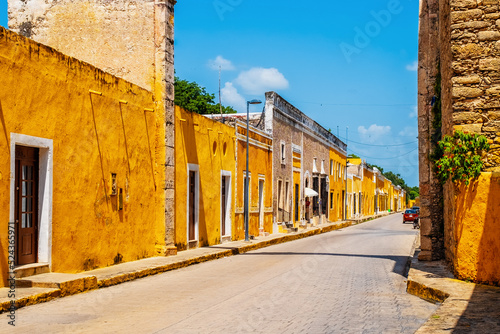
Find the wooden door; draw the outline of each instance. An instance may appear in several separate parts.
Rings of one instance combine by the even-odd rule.
[[[16,264],[21,265],[33,263],[37,262],[38,244],[38,162],[39,150],[36,148],[16,146],[15,183],[15,210],[16,232]]]
[[[221,235],[224,236],[226,235],[226,206],[227,208],[226,201],[226,177],[222,175],[221,184]]]
[[[195,191],[196,191],[195,186],[195,176],[196,176],[195,172],[190,171],[189,174],[189,229],[189,241],[195,240],[196,239],[195,230]]]

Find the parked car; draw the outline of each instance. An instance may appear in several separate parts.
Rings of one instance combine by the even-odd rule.
[[[413,209],[407,209],[403,214],[403,223],[404,223],[408,222],[406,221],[413,222],[416,220],[418,223],[419,218],[419,214],[418,214],[417,210]]]
[[[416,210],[418,215],[420,212],[420,207],[418,206],[414,206],[410,209]]]

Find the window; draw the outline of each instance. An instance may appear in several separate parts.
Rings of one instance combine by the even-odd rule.
[[[333,160],[330,160],[330,175],[333,175],[334,173],[334,169]]]
[[[282,180],[278,180],[278,193],[277,191],[278,199],[278,208],[283,208],[282,199]]]
[[[280,144],[280,150],[281,164],[286,164],[286,147],[285,142],[281,141]]]
[[[287,213],[289,211],[288,202],[289,183],[288,180],[285,184],[285,188],[284,205],[284,209]]]
[[[353,212],[355,215],[356,211],[356,194],[354,194],[353,197]]]
[[[333,209],[333,202],[334,194],[332,191],[330,194],[330,209]]]

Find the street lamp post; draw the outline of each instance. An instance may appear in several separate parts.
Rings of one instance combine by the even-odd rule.
[[[247,102],[247,116],[246,120],[247,124],[246,139],[246,172],[244,194],[244,209],[245,237],[245,241],[249,241],[249,104],[259,104],[263,103],[259,100],[254,99]]]

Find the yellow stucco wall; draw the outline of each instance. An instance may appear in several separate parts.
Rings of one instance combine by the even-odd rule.
[[[234,128],[201,115],[184,110],[176,105],[175,114],[176,139],[175,144],[175,178],[176,182],[175,197],[176,208],[175,213],[175,242],[179,251],[187,249],[188,217],[187,201],[188,183],[188,164],[197,165],[199,174],[198,231],[198,246],[207,246],[221,243],[221,193],[222,171],[231,172],[231,194],[229,201],[230,222],[225,225],[229,228],[229,224],[234,221],[234,199],[235,163],[235,132]]]
[[[272,233],[273,229],[272,190],[273,177],[272,170],[272,139],[263,133],[254,128],[250,128],[249,164],[250,179],[249,198],[249,235],[259,236],[259,179],[264,180],[264,191],[263,224],[264,232]],[[244,230],[244,176],[246,168],[246,127],[243,123],[237,122],[236,128],[237,138],[236,157],[237,161],[236,172],[236,186],[235,190],[236,196],[235,224],[233,224],[233,240],[239,240],[244,239],[245,235]]]
[[[359,204],[360,206],[359,199],[359,194],[362,193],[362,182],[360,177],[354,176],[353,177],[352,192],[353,196],[356,195],[355,199],[356,203],[354,208],[354,199],[352,204],[353,206],[353,214],[358,216],[360,215],[359,211]]]
[[[328,171],[329,175],[329,190],[330,194],[333,193],[333,205],[329,204],[329,220],[334,222],[335,221],[342,220],[342,207],[343,199],[342,192],[345,188],[344,172],[346,160],[346,156],[331,148],[330,147],[329,153],[330,157],[330,161],[333,162],[333,170],[332,168]]]
[[[374,214],[374,204],[375,184],[373,181],[374,173],[366,168],[365,167],[363,172],[364,176],[362,182],[363,202],[362,207],[363,205],[363,215],[369,216]]]
[[[454,228],[455,246],[453,250],[455,254],[454,264],[455,274],[462,279],[469,279],[477,282],[500,285],[500,200],[500,173],[481,173],[480,177],[468,186],[462,185],[455,193],[455,205],[454,209],[455,221]]]
[[[353,179],[348,177],[347,180],[347,208],[346,219],[351,219],[352,217],[352,211],[351,213],[352,207],[352,199],[353,183]]]
[[[11,192],[10,187],[11,137],[13,133],[53,140],[53,165],[51,239],[52,272],[75,272],[110,265],[119,260],[128,261],[155,255],[155,246],[164,244],[164,154],[156,152],[165,145],[160,135],[164,125],[163,111],[147,112],[143,110],[154,106],[152,93],[110,75],[87,64],[64,55],[0,27],[0,151],[3,157],[0,162],[0,218],[1,280],[5,285],[6,275],[7,238]],[[111,196],[111,173],[117,173],[117,187],[123,191],[123,210],[117,209],[118,196]],[[89,89],[102,92],[102,96],[89,93]],[[119,100],[126,100],[129,104],[122,104]]]

